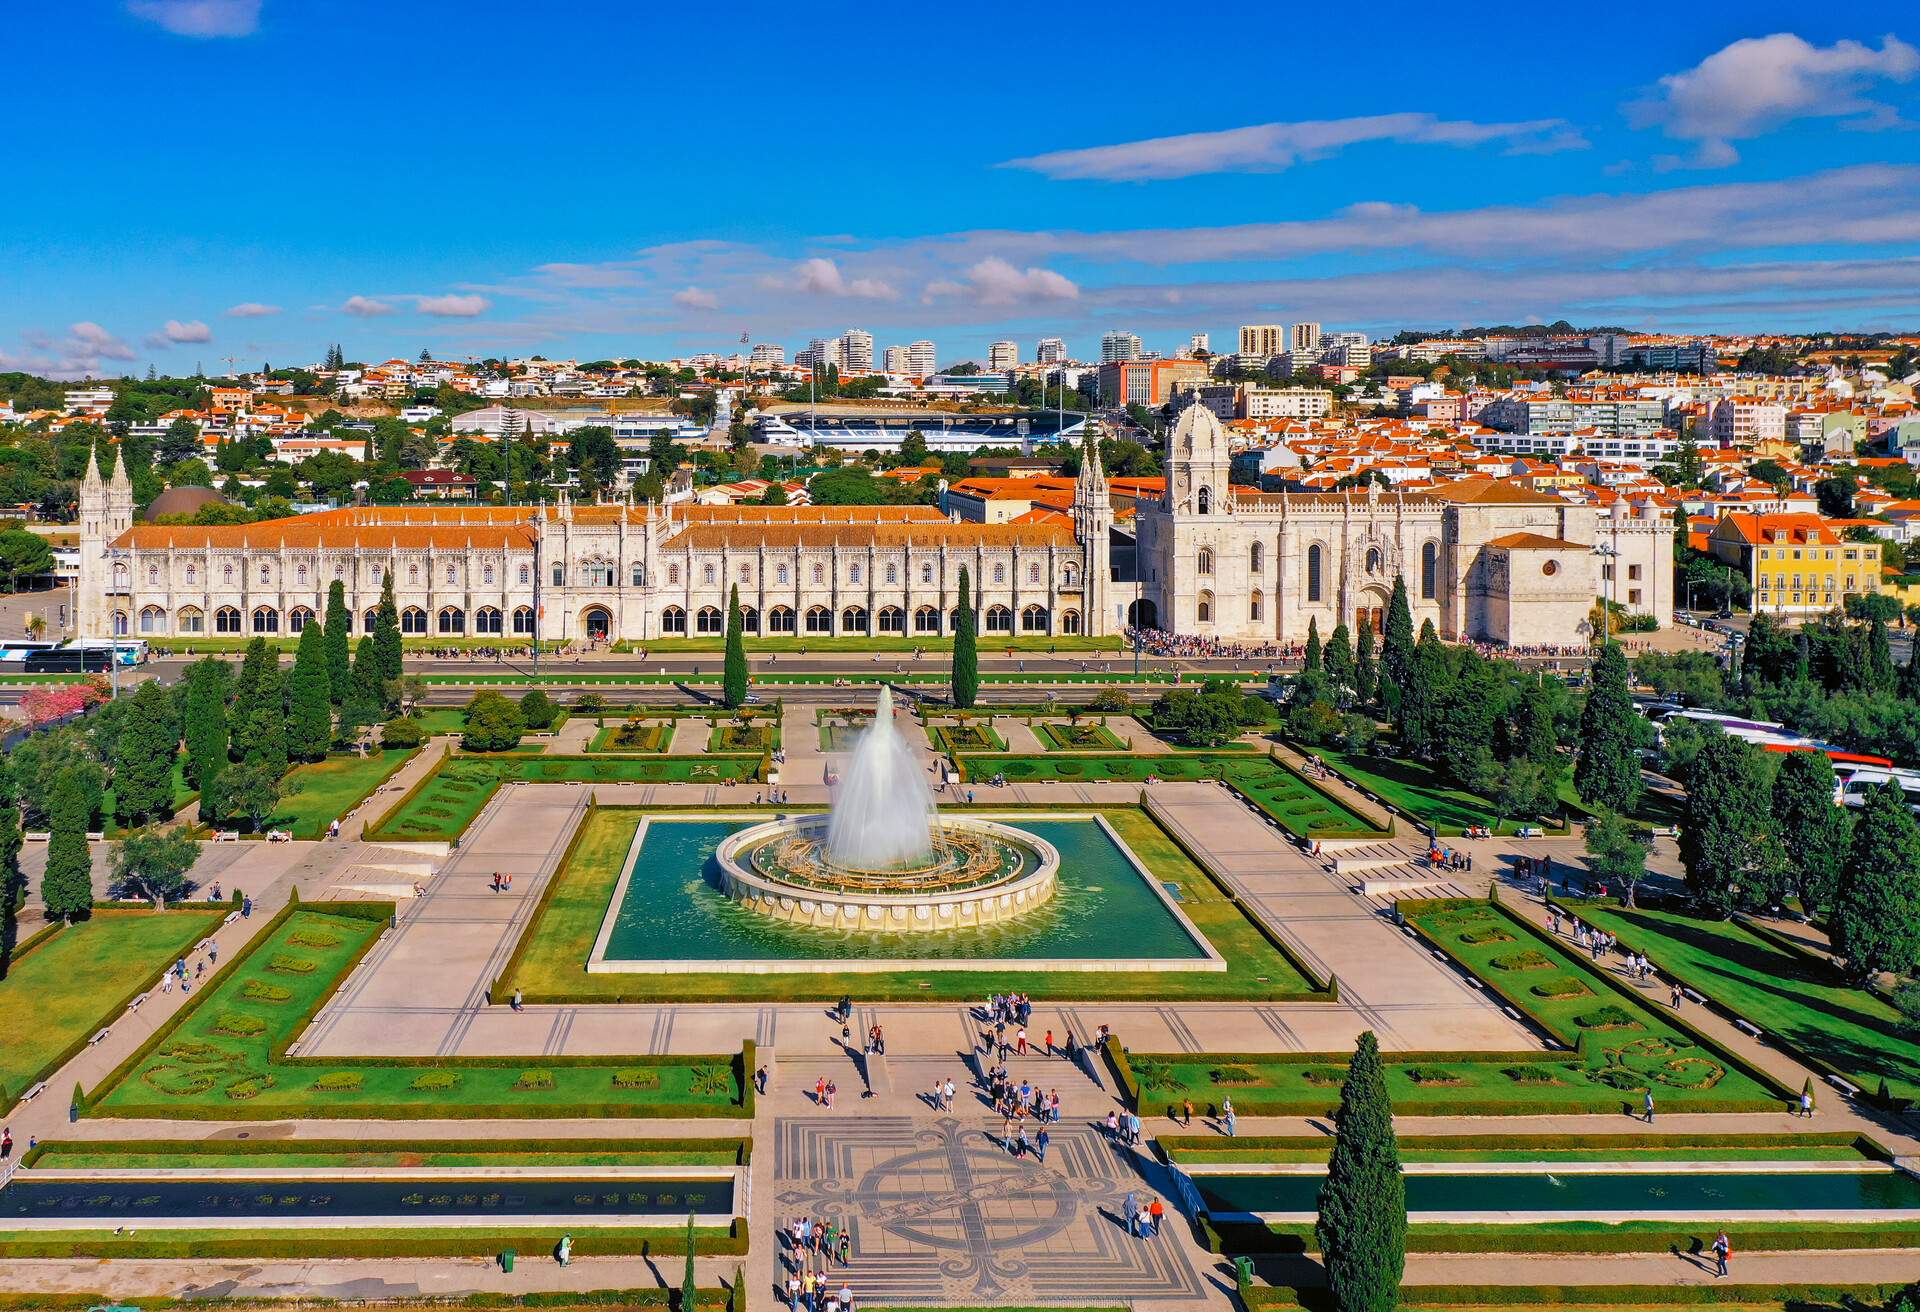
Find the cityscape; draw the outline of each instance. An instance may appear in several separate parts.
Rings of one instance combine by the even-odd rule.
[[[1525,25],[1110,13],[699,12],[276,0],[109,0],[12,14],[21,125],[0,312],[0,1295],[12,1309],[635,1308],[663,1312],[1200,1311],[1915,1312],[1920,1306],[1920,145],[1920,39],[1904,9],[1532,15]]]

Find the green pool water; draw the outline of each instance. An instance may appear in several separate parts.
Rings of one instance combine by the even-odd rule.
[[[866,933],[787,925],[736,905],[722,891],[714,854],[725,837],[758,821],[666,820],[652,819],[634,860],[630,879],[607,940],[605,958],[611,961],[977,959],[1203,959],[1207,954],[1153,890],[1114,838],[1093,820],[1020,820],[1010,823],[1053,844],[1061,856],[1057,892],[1045,904],[1020,920],[987,927],[918,933]]]
[[[1405,1177],[1409,1213],[1561,1213],[1569,1215],[1706,1213],[1741,1214],[1775,1211],[1888,1211],[1920,1208],[1920,1180],[1902,1171],[1782,1172],[1737,1170],[1705,1172],[1540,1173],[1536,1174],[1482,1173],[1415,1174]],[[1193,1176],[1207,1209],[1213,1213],[1314,1213],[1322,1177],[1318,1174],[1248,1175]]]

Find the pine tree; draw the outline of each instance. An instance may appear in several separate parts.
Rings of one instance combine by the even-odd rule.
[[[1788,752],[1779,763],[1771,793],[1771,811],[1779,844],[1797,874],[1797,889],[1809,910],[1831,908],[1848,852],[1850,821],[1846,811],[1835,802],[1836,778],[1830,758],[1818,751]]]
[[[1311,617],[1304,653],[1303,672],[1311,674],[1317,674],[1323,672],[1323,648],[1317,625],[1317,617]]]
[[[18,862],[23,839],[14,778],[5,756],[0,753],[0,980],[6,979],[18,940],[18,916],[26,889],[26,880]]]
[[[310,623],[302,631],[288,687],[288,708],[285,727],[285,738],[288,755],[297,761],[317,761],[324,758],[331,744],[333,728],[328,667],[328,640],[320,626]]]
[[[969,571],[964,567],[960,571],[957,607],[953,639],[952,694],[953,706],[962,709],[972,708],[976,701],[979,683],[976,625],[977,619],[972,601]]]
[[[1372,704],[1378,685],[1378,669],[1376,661],[1374,633],[1371,624],[1363,624],[1360,628],[1356,651],[1353,685],[1356,698],[1362,705]]]
[[[1326,674],[1338,687],[1351,688],[1354,682],[1353,673],[1354,661],[1350,631],[1345,623],[1341,621],[1335,628],[1323,651],[1322,659]]]
[[[179,748],[168,690],[150,680],[125,699],[123,717],[114,747],[114,784],[116,817],[123,827],[130,828],[172,814],[173,766]]]
[[[194,663],[187,671],[183,723],[188,755],[187,779],[201,793],[200,816],[210,822],[219,816],[219,778],[229,760],[229,690],[233,681],[232,666],[216,657],[207,657]]]
[[[383,706],[393,710],[398,700],[387,692],[389,685],[399,681],[403,672],[403,648],[394,593],[392,573],[389,569],[385,577],[373,635],[375,666],[381,681],[379,696]]]
[[[344,702],[350,689],[351,671],[351,615],[346,605],[343,581],[335,579],[330,586],[325,618],[324,641],[329,700],[336,709]]]
[[[269,650],[265,639],[257,636],[249,644],[239,672],[234,681],[232,699],[228,715],[233,759],[242,760],[249,754],[253,717],[259,705],[263,680],[272,672],[277,673],[277,656]]]
[[[288,730],[284,682],[276,666],[268,670],[261,679],[256,704],[248,719],[244,763],[273,770],[277,775],[284,775],[288,766]]]
[[[1370,1031],[1360,1035],[1335,1116],[1336,1137],[1318,1200],[1319,1213],[1315,1228],[1335,1312],[1394,1312],[1405,1265],[1406,1217],[1405,1188],[1382,1063],[1375,1035]]]
[[[1743,740],[1712,733],[1705,738],[1689,769],[1685,820],[1681,828],[1679,847],[1688,887],[1695,901],[1723,915],[1772,888],[1779,851],[1771,836],[1770,800],[1765,786],[1760,749]]]
[[[745,704],[749,686],[749,674],[744,642],[743,619],[737,583],[731,586],[726,617],[726,630],[723,678],[723,702],[728,708],[736,709]]]
[[[1629,689],[1629,672],[1624,652],[1616,642],[1605,645],[1592,669],[1589,691],[1580,721],[1579,748],[1573,779],[1575,790],[1583,801],[1628,814],[1642,791],[1637,741],[1637,717]]]
[[[695,1235],[695,1215],[689,1212],[685,1245],[686,1257],[678,1312],[696,1312],[697,1291],[694,1255],[696,1250]]]
[[[93,898],[91,859],[87,836],[91,814],[86,787],[77,770],[69,766],[56,780],[49,805],[50,825],[46,864],[41,886],[43,903],[49,918],[60,918],[69,924],[90,916]]]
[[[1419,759],[1428,759],[1433,755],[1440,730],[1446,691],[1451,682],[1451,672],[1447,651],[1428,625],[1424,629],[1399,698],[1397,732],[1400,749],[1407,755]]]
[[[1865,983],[1882,972],[1908,975],[1920,961],[1920,831],[1897,780],[1870,789],[1855,821],[1829,924],[1833,948],[1846,961],[1850,973]]]
[[[1407,589],[1403,576],[1396,575],[1385,624],[1379,676],[1379,697],[1388,720],[1398,728],[1400,722],[1400,704],[1412,674],[1415,650],[1414,633]]]

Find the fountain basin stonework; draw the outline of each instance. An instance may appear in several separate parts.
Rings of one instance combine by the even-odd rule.
[[[743,906],[784,921],[824,928],[881,932],[923,932],[994,925],[1032,911],[1054,894],[1059,868],[1059,853],[1041,838],[1009,826],[977,819],[940,817],[919,761],[894,727],[891,691],[882,686],[871,727],[861,735],[829,813],[776,820],[730,836],[715,854],[727,895]]]

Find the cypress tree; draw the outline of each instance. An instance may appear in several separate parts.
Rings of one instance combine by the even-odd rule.
[[[403,671],[403,648],[394,593],[392,571],[388,570],[384,578],[381,597],[377,610],[375,630],[373,634],[376,668],[382,681],[380,698],[383,705],[390,705],[385,689],[386,685],[401,678]]]
[[[351,615],[346,606],[343,581],[335,579],[330,586],[325,618],[324,641],[329,700],[337,709],[344,701],[348,693],[351,674]]]
[[[686,1240],[686,1258],[680,1295],[679,1312],[696,1312],[697,1289],[694,1256],[696,1248],[695,1239],[695,1218],[693,1213],[689,1213]]]
[[[731,586],[726,617],[726,633],[723,678],[723,702],[729,708],[738,708],[744,704],[748,695],[749,675],[744,643],[743,622],[737,583]]]
[[[1723,915],[1772,885],[1778,850],[1771,837],[1770,798],[1765,787],[1760,749],[1742,740],[1714,732],[1706,736],[1689,770],[1685,821],[1681,829],[1679,847],[1689,891],[1697,902]]]
[[[1324,648],[1322,658],[1326,674],[1335,684],[1345,688],[1351,688],[1354,682],[1353,673],[1354,660],[1350,630],[1342,621],[1337,626]]]
[[[183,721],[188,754],[187,777],[201,795],[201,817],[209,821],[218,817],[219,778],[229,761],[228,693],[233,681],[231,666],[215,657],[207,657],[194,663],[187,672]]]
[[[1400,720],[1400,704],[1412,674],[1415,649],[1414,635],[1408,593],[1403,576],[1396,575],[1385,624],[1379,676],[1379,696],[1388,719],[1398,728]]]
[[[90,803],[84,781],[74,767],[63,770],[54,784],[49,809],[49,842],[41,889],[47,916],[71,922],[89,918],[93,899],[91,860],[87,836],[90,817]]]
[[[1451,682],[1451,672],[1446,650],[1428,624],[1414,650],[1414,658],[1399,700],[1397,732],[1401,751],[1418,759],[1427,759],[1433,752],[1444,708],[1445,695]]]
[[[953,706],[963,709],[970,708],[975,704],[979,683],[976,625],[977,619],[972,601],[969,571],[964,566],[960,572],[957,609],[953,640],[952,693]]]
[[[1820,751],[1789,751],[1780,762],[1771,791],[1771,811],[1779,844],[1797,874],[1797,890],[1809,909],[1830,909],[1848,853],[1850,820],[1845,810],[1835,802],[1836,776],[1830,759]]]
[[[1305,645],[1303,671],[1311,674],[1320,673],[1323,669],[1323,649],[1317,626],[1317,616],[1310,619],[1308,635]]]
[[[1866,672],[1870,687],[1875,691],[1891,688],[1897,677],[1886,624],[1876,613],[1868,622],[1865,641]]]
[[[1850,973],[1865,983],[1881,972],[1910,973],[1920,961],[1920,833],[1898,781],[1890,781],[1870,790],[1855,822],[1829,924],[1833,948],[1846,961]]]
[[[1353,685],[1356,698],[1361,704],[1370,704],[1374,700],[1378,683],[1378,671],[1375,654],[1375,642],[1372,625],[1361,625],[1357,641]]]
[[[317,761],[324,758],[331,743],[333,729],[328,664],[330,656],[328,639],[319,626],[310,623],[303,629],[289,683],[285,736],[289,757],[301,761]]]
[[[249,644],[238,675],[234,681],[232,699],[228,716],[233,759],[245,759],[250,749],[249,735],[252,730],[253,716],[260,703],[261,687],[269,672],[277,673],[277,656],[268,649],[265,638],[256,637]]]
[[[1617,643],[1607,643],[1594,663],[1587,699],[1580,719],[1579,752],[1573,779],[1576,792],[1585,802],[1629,813],[1641,792],[1640,767],[1636,738],[1636,715],[1629,690],[1628,665],[1623,651]]]
[[[1336,1137],[1320,1193],[1316,1234],[1336,1312],[1394,1312],[1405,1260],[1406,1224],[1405,1190],[1380,1052],[1372,1031],[1360,1035],[1335,1116]]]
[[[114,750],[115,815],[123,827],[130,828],[171,814],[173,765],[179,747],[169,702],[171,693],[150,680],[125,699],[126,705]]]
[[[277,667],[266,672],[261,681],[256,705],[249,718],[244,764],[270,769],[278,777],[285,774],[289,763],[288,728],[284,684]]]
[[[0,980],[7,976],[18,940],[18,917],[27,882],[18,863],[23,839],[14,780],[5,756],[0,754]]]

